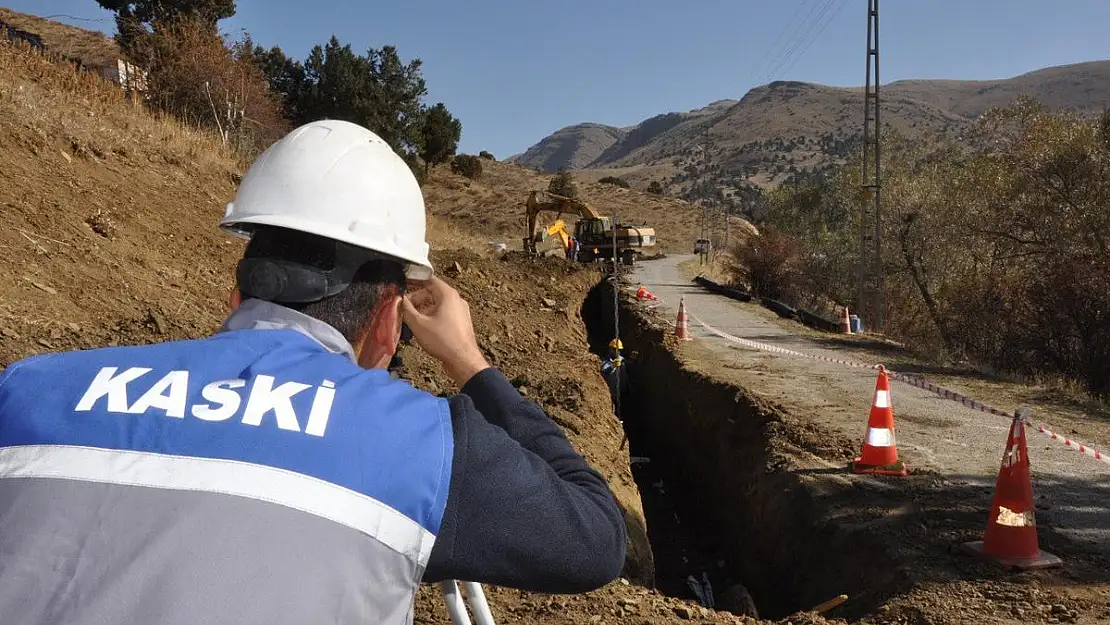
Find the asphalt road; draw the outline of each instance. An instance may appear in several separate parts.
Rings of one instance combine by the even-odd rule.
[[[820,425],[862,441],[876,383],[875,371],[748,349],[710,333],[691,318],[689,324],[692,337],[709,345],[730,379],[740,381],[749,391],[785,406],[797,418],[807,418]],[[953,482],[993,489],[1010,424],[1009,419],[974,411],[929,392],[892,380],[891,393],[899,455],[911,468],[932,469]],[[1089,549],[1110,553],[1110,467],[1028,431],[1038,525],[1048,525]],[[688,313],[730,335],[801,352],[868,363],[875,362],[876,354],[832,348],[798,332],[757,305],[741,303],[706,292],[681,275],[678,265],[694,256],[676,256],[638,264],[635,278],[661,299],[660,307],[670,315],[676,315],[680,296],[685,296]],[[1108,451],[1107,441],[1086,439]]]

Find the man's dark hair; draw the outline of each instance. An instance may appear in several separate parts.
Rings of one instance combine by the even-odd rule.
[[[275,302],[335,327],[351,344],[357,341],[369,322],[372,311],[384,297],[394,294],[403,295],[406,287],[405,267],[402,262],[388,258],[374,258],[362,264],[354,274],[348,287],[336,294],[314,302],[304,303]],[[274,226],[256,226],[244,254],[244,259],[272,259],[301,264],[325,271],[336,268],[336,242],[325,237]],[[244,298],[253,296],[244,292]]]

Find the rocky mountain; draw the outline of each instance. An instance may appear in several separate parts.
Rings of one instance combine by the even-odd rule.
[[[607,176],[620,176],[637,188],[645,188],[653,181],[660,181],[668,193],[688,197],[755,186],[769,189],[796,174],[819,169],[846,157],[857,145],[863,122],[863,88],[844,88],[792,81],[777,81],[750,90],[741,100],[723,100],[696,111],[662,114],[626,128],[584,123],[561,129],[514,158],[516,163],[549,172],[564,168],[580,171],[577,177],[594,180]],[[912,136],[938,132],[955,135],[967,129],[984,110],[1013,103],[1020,96],[1030,96],[1053,108],[1067,108],[1082,112],[1099,112],[1110,103],[1110,61],[1097,61],[1042,69],[1009,79],[982,81],[942,80],[905,80],[882,85],[882,122]],[[709,171],[713,189],[695,189],[696,172]]]
[[[683,113],[666,113],[652,117],[634,126],[622,128],[594,123],[584,123],[565,127],[546,137],[521,154],[513,156],[506,160],[528,167],[535,168],[551,173],[563,169],[578,170],[593,167],[600,163],[613,163],[650,142],[658,135],[686,122],[698,120],[702,121],[724,112],[737,103],[737,100],[720,100],[700,109]]]
[[[625,131],[620,128],[596,123],[582,123],[563,128],[545,138],[522,154],[509,157],[508,161],[532,167],[542,166],[543,171],[553,172],[563,169],[581,169],[587,167],[598,159],[607,150],[623,138]]]

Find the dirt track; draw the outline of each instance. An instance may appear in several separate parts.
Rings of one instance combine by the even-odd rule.
[[[908,601],[911,607],[931,602],[916,596],[936,580],[973,579],[983,576],[1006,583],[1011,579],[947,551],[956,542],[978,538],[984,526],[1009,424],[1007,419],[977,412],[905,384],[891,382],[899,453],[912,469],[906,480],[855,477],[845,470],[846,462],[860,450],[875,384],[875,371],[745,349],[706,331],[693,317],[735,336],[801,352],[866,363],[893,362],[905,367],[907,356],[884,344],[846,341],[838,337],[820,336],[755,304],[744,304],[705,292],[684,276],[679,265],[693,257],[673,257],[640,264],[635,278],[662,299],[653,312],[673,326],[680,295],[685,297],[694,341],[678,348],[679,355],[695,370],[738,387],[773,406],[801,430],[817,427],[796,437],[808,459],[825,469],[807,471],[811,491],[834,492],[846,478],[854,484],[850,498],[829,497],[823,502],[833,516],[838,508],[863,512],[862,526],[885,517],[891,524],[882,532],[901,562],[909,564],[917,581]],[[1044,583],[1089,598],[1096,597],[1101,608],[1091,608],[1101,618],[1110,617],[1105,607],[1110,601],[1100,590],[1108,580],[1106,569],[1110,545],[1110,468],[1031,431],[1029,437],[1041,547],[1067,559],[1064,571],[1034,574],[1018,583]],[[1106,423],[1058,414],[1051,405],[1033,405],[1033,415],[1090,444],[1110,442]],[[956,587],[945,586],[950,603],[968,608]],[[960,390],[959,379],[947,374],[942,380],[927,374],[929,380]],[[1004,401],[1009,395],[978,397],[989,403]],[[984,619],[987,613],[973,608],[970,613]],[[1018,406],[998,403],[998,408],[1013,409]],[[634,304],[643,309],[654,305]]]

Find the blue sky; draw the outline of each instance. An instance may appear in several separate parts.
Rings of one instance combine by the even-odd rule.
[[[313,45],[335,34],[358,50],[394,44],[404,58],[421,57],[429,88],[428,103],[443,101],[465,126],[460,150],[473,153],[485,149],[502,158],[521,151],[560,127],[589,120],[623,127],[662,112],[694,109],[723,98],[739,98],[750,88],[779,78],[848,86],[863,83],[867,0],[561,0],[397,0],[390,2],[343,0],[238,0],[238,14],[220,26],[232,35],[246,28],[259,43],[280,45],[288,54],[302,59]],[[908,78],[1005,78],[1046,66],[1110,58],[1110,0],[886,0],[881,3],[882,82]],[[100,21],[57,18],[76,25],[113,31],[111,17],[92,0],[0,0],[11,9],[43,15],[61,14]]]

